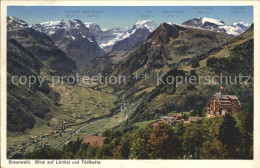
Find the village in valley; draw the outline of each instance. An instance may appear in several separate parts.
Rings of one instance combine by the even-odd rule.
[[[130,13],[122,15],[123,23],[116,17],[121,16],[122,10],[120,6],[99,7],[103,18],[107,23],[90,22],[89,18],[67,18],[61,15],[56,21],[52,21],[53,16],[46,17],[45,6],[41,8],[44,22],[40,18],[31,19],[15,14],[18,9],[10,7],[7,19],[7,143],[6,155],[8,159],[253,159],[254,119],[254,38],[253,8],[246,6],[248,18],[234,16],[233,23],[225,23],[228,19],[225,14],[231,14],[229,8],[215,7],[219,11],[223,12],[223,16],[218,14],[213,18],[209,18],[208,14],[198,13],[198,18],[194,18],[191,11],[197,12],[198,8],[189,6],[155,7],[139,7],[144,11],[149,12],[155,11],[163,16],[147,19],[132,16],[133,6],[124,11]],[[164,18],[171,9],[177,12],[180,23],[175,22],[176,18]],[[55,7],[56,12],[71,11],[71,7]],[[34,7],[29,10],[21,9],[27,16],[31,16],[36,10],[31,11]],[[82,6],[83,11],[93,11],[92,7]],[[131,24],[126,18],[132,18]],[[35,19],[35,24],[29,21]],[[108,14],[113,12],[113,17]],[[35,79],[31,84],[30,79]]]
[[[159,124],[162,123],[172,126],[176,125],[178,123],[188,124],[196,122],[203,119],[203,118],[223,116],[227,114],[233,114],[241,111],[242,106],[237,96],[235,95],[228,95],[222,94],[223,87],[221,84],[220,88],[220,92],[215,93],[208,102],[206,109],[206,114],[203,116],[194,116],[192,115],[194,111],[177,113],[169,113],[168,115],[162,116],[158,119],[151,120],[138,122],[133,125],[140,127],[146,127],[146,126],[154,128]],[[65,139],[54,147],[59,147],[60,145],[68,143],[72,139],[73,135],[80,134],[84,135],[82,140],[82,144],[87,144],[94,145],[103,146],[105,138],[98,135],[98,132],[93,132],[93,130],[91,134],[85,134],[84,129],[75,129],[75,127],[71,128],[75,123],[72,118],[70,119],[59,120],[59,123],[54,127],[58,128],[52,130],[47,133],[28,137],[29,142],[24,142],[21,144],[14,147],[9,147],[8,152],[9,150],[9,156],[11,159],[14,155],[18,155],[25,151],[29,152],[28,147],[32,146],[32,145],[40,147],[43,146],[49,146],[51,145],[45,141],[49,138],[54,139],[61,138]],[[77,114],[76,117],[78,119],[84,119],[85,117]],[[79,103],[72,103],[75,107],[81,104]],[[120,106],[120,111],[122,112],[122,106]],[[66,91],[68,88],[66,85]],[[89,99],[93,99],[91,96]],[[68,108],[65,109],[69,110]]]
[[[43,147],[53,147],[57,148],[71,141],[75,141],[79,137],[83,138],[86,134],[97,135],[108,129],[113,127],[125,120],[125,114],[120,110],[121,106],[116,94],[114,94],[112,88],[104,85],[98,85],[95,82],[91,85],[85,86],[86,85],[79,84],[71,86],[69,85],[59,85],[54,88],[63,96],[58,106],[62,109],[55,115],[51,121],[47,122],[45,126],[37,128],[33,131],[28,131],[27,134],[16,137],[10,138],[12,143],[8,148],[8,158],[20,156],[25,152],[30,152],[31,150]],[[87,97],[81,95],[84,93]]]
[[[146,126],[155,128],[158,124],[163,123],[172,126],[176,125],[178,123],[188,124],[196,122],[203,119],[203,118],[223,116],[227,114],[233,114],[241,111],[242,107],[241,103],[236,95],[228,95],[222,94],[223,87],[221,84],[220,88],[220,92],[215,93],[211,98],[208,103],[206,109],[206,113],[205,117],[196,116],[192,116],[193,110],[187,113],[188,112],[180,113],[170,113],[166,116],[162,116],[158,119],[148,121],[144,121],[135,123],[136,127],[142,127]],[[104,142],[105,138],[106,137],[102,137],[95,135],[86,135],[82,141],[82,143],[89,143],[93,145],[96,144],[99,146],[102,146]]]

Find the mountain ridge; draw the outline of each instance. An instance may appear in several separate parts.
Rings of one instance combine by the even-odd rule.
[[[18,26],[21,28],[17,29],[17,24],[19,25],[22,21],[16,18],[17,19],[12,19],[12,17],[8,17],[7,19],[8,23],[7,25],[9,30],[7,31],[7,35],[9,39],[14,39],[18,41],[21,45],[27,49],[39,59],[40,61],[45,62],[45,65],[55,70],[66,73],[71,73],[77,69],[77,67],[74,61],[69,58],[68,57],[68,56],[57,47],[55,45],[51,38],[45,34],[37,31],[35,29],[31,28],[26,24],[26,26],[24,27]],[[12,20],[12,22],[8,21]]]
[[[192,109],[195,109],[203,112],[207,102],[212,95],[219,90],[219,85],[211,83],[209,84],[205,83],[195,84],[188,83],[188,84],[183,83],[178,86],[166,83],[166,78],[169,76],[181,76],[185,77],[196,76],[208,76],[212,77],[221,73],[224,75],[229,76],[244,75],[253,77],[253,73],[254,69],[253,64],[254,37],[253,32],[253,24],[247,31],[228,42],[220,46],[214,48],[191,59],[190,63],[181,67],[168,70],[162,79],[166,84],[162,83],[153,87],[148,86],[144,87],[139,86],[138,92],[131,90],[132,92],[126,101],[129,104],[133,104],[131,112],[128,113],[129,118],[127,124],[133,123],[139,121],[151,120],[159,116],[166,115],[170,112],[179,112],[188,111]],[[224,84],[225,90],[222,92],[236,95],[246,108],[253,100],[253,83],[251,78],[251,84],[245,85],[240,85]],[[144,80],[139,82],[139,85],[144,84]]]
[[[96,57],[99,57],[105,55],[105,52],[100,48],[95,39],[95,38],[88,28],[86,28],[84,24],[79,20],[76,19],[72,20],[64,20],[58,21],[46,22],[39,24],[38,24],[31,26],[35,29],[45,33],[49,35],[54,42],[57,47],[58,47],[64,52],[73,60],[77,63],[77,65],[80,69],[88,62]]]
[[[224,21],[210,18],[203,17],[205,18],[196,18],[188,20],[182,23],[184,25],[192,26],[214,31],[219,32],[220,32],[232,35],[237,36],[241,34],[247,30],[250,26],[250,24],[241,22],[236,22],[230,25],[225,25]]]
[[[124,74],[128,75],[138,70],[143,72],[146,71],[149,73],[155,69],[161,68],[165,65],[169,65],[178,62],[182,59],[192,58],[194,56],[200,53],[205,52],[211,48],[215,47],[228,41],[234,38],[221,33],[213,32],[207,30],[201,29],[196,29],[175,24],[171,24],[163,23],[153,32],[149,35],[145,43],[144,43],[138,48],[130,54],[128,58],[122,63],[114,73],[115,74]],[[145,70],[144,67],[154,67],[153,69],[149,68]],[[190,39],[194,38],[194,40]],[[204,47],[201,46],[204,45]]]

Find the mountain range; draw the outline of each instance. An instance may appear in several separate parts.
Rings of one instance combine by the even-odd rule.
[[[118,66],[118,68],[113,73],[127,75],[135,73],[150,73],[165,66],[174,67],[178,67],[181,62],[187,62],[192,58],[197,55],[201,54],[208,51],[213,48],[223,44],[231,40],[233,37],[229,35],[206,30],[193,27],[188,27],[183,25],[171,24],[164,23],[159,26],[153,33],[151,33],[147,39],[142,45],[132,52],[124,62]]]
[[[111,51],[114,44],[122,39],[123,35],[131,28],[127,27],[117,28],[109,29],[105,29],[105,30],[100,28],[100,26],[94,23],[90,22],[91,23],[87,22],[86,21],[85,25],[89,30],[95,37],[97,41],[97,42],[102,49],[107,53]]]
[[[122,51],[131,50],[131,49],[144,41],[150,33],[156,29],[157,25],[154,21],[148,20],[142,20],[144,21],[139,21],[137,22],[131,27],[116,28],[107,30],[101,30],[99,26],[97,24],[91,23],[85,23],[86,27],[90,30],[97,40],[97,41],[101,48],[105,50],[106,52],[115,51]]]
[[[76,71],[77,67],[74,61],[68,57],[65,53],[58,48],[49,36],[44,33],[42,33],[28,26],[24,21],[8,16],[7,19],[7,25],[8,31],[7,33],[8,39],[13,39],[20,43],[21,45],[33,54],[48,67],[61,72],[66,73],[72,73],[75,69]]]
[[[181,24],[185,25],[192,26],[201,28],[214,31],[228,34],[232,35],[237,36],[241,34],[247,30],[251,25],[247,23],[241,22],[236,22],[231,25],[226,25],[223,20],[219,20],[203,17],[205,18],[196,18],[186,21]]]
[[[142,20],[144,21],[139,21],[134,24],[134,25],[130,27],[126,27],[110,29],[101,29],[100,26],[92,22],[86,22],[85,24],[86,26],[95,37],[99,45],[104,51],[108,52],[118,50],[123,51],[121,50],[125,47],[116,47],[122,45],[122,43],[126,43],[127,41],[131,41],[135,39],[137,39],[133,37],[137,36],[138,31],[143,30],[144,35],[139,34],[139,38],[141,42],[142,40],[140,39],[146,39],[147,37],[146,33],[151,32],[150,33],[154,31],[158,26],[157,25],[154,21],[150,20]],[[224,21],[210,18],[203,17],[205,18],[196,18],[186,21],[181,24],[189,26],[197,27],[209,30],[228,34],[232,35],[237,36],[241,34],[247,30],[250,26],[250,24],[241,22],[236,22],[230,25],[225,25]],[[119,42],[123,40],[125,41],[120,43],[119,43]],[[128,50],[132,47],[128,47],[127,50]],[[136,44],[135,43],[134,40],[132,43]],[[113,48],[112,50],[113,46],[115,46],[114,49]],[[128,37],[132,36],[132,38]],[[117,43],[120,44],[116,45]]]
[[[153,20],[145,20],[136,22],[133,26],[127,27],[108,29],[101,29],[100,26],[92,22],[87,22],[83,23],[79,20],[63,20],[61,21],[51,21],[33,25],[32,28],[49,35],[54,42],[56,46],[66,53],[70,58],[76,62],[78,67],[83,73],[92,74],[98,70],[104,71],[105,70],[111,71],[111,65],[113,68],[123,60],[127,58],[130,53],[139,45],[143,43],[147,38],[158,26]],[[242,33],[249,28],[250,25],[242,22],[234,23],[231,25],[226,25],[223,21],[210,18],[195,18],[182,23],[184,25],[208,30],[232,35],[236,36]],[[93,68],[93,64],[97,66],[95,71]],[[99,63],[105,62],[106,66]],[[173,22],[168,24],[174,24]]]
[[[241,75],[250,76],[252,80],[254,69],[253,65],[254,41],[253,24],[247,31],[223,44],[213,47],[204,53],[200,53],[192,58],[187,64],[183,64],[176,68],[169,68],[163,67],[153,72],[165,74],[162,79],[165,83],[156,84],[156,76],[152,71],[147,78],[140,79],[136,82],[130,82],[135,79],[129,79],[130,87],[126,87],[126,103],[129,104],[128,109],[128,121],[122,125],[125,126],[138,121],[144,121],[156,118],[163,115],[166,115],[171,112],[180,112],[194,110],[203,111],[208,101],[213,94],[219,90],[219,85],[211,83],[202,82],[198,84],[187,83],[189,84],[182,83],[176,87],[176,81],[172,84],[167,84],[167,76],[181,76],[184,78],[189,78],[193,76],[201,77],[206,76],[210,77],[217,76],[221,73],[225,76],[229,76],[233,77]],[[238,96],[244,107],[248,107],[253,100],[253,84],[244,85],[225,83],[225,87],[224,94],[233,94]],[[121,72],[126,73],[133,69],[139,72],[147,69],[147,62],[150,58],[141,57],[146,54],[140,52],[136,55],[129,56],[128,61],[124,66],[120,68]],[[136,65],[137,60],[145,60],[146,64],[140,64]],[[133,60],[132,65],[130,64],[130,60]],[[135,67],[141,67],[139,69]]]
[[[66,75],[71,74],[77,69],[76,63],[72,60],[62,51],[56,46],[49,36],[31,28],[24,21],[11,17],[7,17],[7,118],[8,122],[7,124],[8,134],[11,132],[23,132],[27,129],[33,128],[37,120],[41,119],[47,121],[52,118],[52,111],[55,107],[55,105],[59,99],[59,94],[53,91],[49,86],[45,80],[40,87],[38,81],[31,88],[28,84],[28,80],[25,84],[15,84],[11,81],[13,76],[24,76],[28,78],[30,76],[41,76],[42,71],[50,71],[54,74],[62,74]],[[18,78],[13,81],[17,82]]]
[[[40,76],[44,73],[69,75],[79,71],[89,75],[96,75],[103,72],[112,75],[126,75],[128,84],[124,86],[114,86],[118,89],[124,90],[125,98],[130,110],[128,123],[149,119],[164,114],[168,111],[180,111],[203,107],[207,99],[212,93],[216,86],[182,86],[178,88],[154,83],[156,74],[166,73],[170,75],[196,74],[205,75],[215,75],[220,68],[228,74],[235,74],[233,68],[252,76],[252,69],[251,65],[253,49],[253,26],[243,33],[248,25],[240,23],[233,24],[234,31],[222,21],[204,18],[189,20],[181,25],[172,23],[164,23],[158,26],[152,21],[140,21],[129,27],[105,30],[93,23],[84,23],[79,20],[50,21],[30,26],[22,20],[7,16],[7,55],[8,61],[7,66],[8,80],[8,131],[13,132],[22,132],[33,127],[38,119],[48,120],[52,118],[51,110],[56,108],[59,100],[59,94],[53,91],[47,83],[43,83],[43,87],[28,87],[28,85],[15,85],[10,81],[13,75]],[[234,93],[241,89],[244,95],[241,100],[245,102],[249,99],[251,92],[245,93],[246,89],[237,88],[232,90]],[[134,79],[132,74],[141,74],[140,79]],[[227,33],[232,30],[238,34]],[[186,90],[192,90],[188,95]],[[141,77],[146,74],[145,78]]]
[[[137,22],[130,28],[125,27],[120,29],[120,28],[109,30],[104,31],[100,34],[105,36],[102,37],[98,36],[98,38],[102,39],[104,43],[100,44],[100,45],[104,47],[108,53],[103,57],[97,58],[94,59],[87,64],[82,73],[86,73],[88,75],[95,75],[99,73],[111,73],[115,66],[116,66],[125,60],[131,52],[146,40],[147,38],[157,27],[156,23],[150,20],[144,20],[146,21],[141,21]],[[101,29],[95,28],[96,29],[92,28],[94,30],[99,30]],[[111,33],[112,32],[111,36],[106,36]],[[111,37],[116,36],[113,38]],[[95,32],[92,33],[95,34]],[[110,38],[105,38],[108,37]]]
[[[80,68],[84,66],[87,62],[97,57],[102,57],[105,53],[99,46],[96,41],[95,38],[91,32],[85,26],[81,21],[77,20],[65,20],[67,21],[61,20],[63,21],[52,21],[34,25],[32,27],[37,30],[41,32],[45,33],[50,36],[50,37],[53,41],[57,47],[58,47],[65,53],[73,60],[76,62],[78,67]]]
[[[104,57],[96,58],[92,60],[84,67],[83,72],[89,75],[93,75],[102,72],[110,72],[120,63],[127,58],[132,51],[139,45],[143,43],[147,38],[157,27],[156,23],[150,20],[143,20],[135,23],[132,27],[128,27],[105,30],[102,30],[98,24],[92,23],[85,23],[86,26],[95,37],[97,40],[97,42],[103,50],[107,52],[107,53]],[[250,25],[242,22],[236,23],[231,24],[233,25],[225,25],[224,21],[208,18],[194,18],[196,19],[188,20],[181,25],[186,26],[195,27],[212,31],[231,35],[236,36],[242,33],[248,29]],[[177,66],[176,62],[171,64],[173,66]],[[190,59],[187,57],[186,61]],[[173,22],[169,25],[174,24]],[[185,62],[185,59],[182,60]]]

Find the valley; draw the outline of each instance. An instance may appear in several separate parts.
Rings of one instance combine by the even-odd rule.
[[[65,144],[71,140],[75,140],[78,138],[82,139],[87,134],[94,134],[101,135],[105,130],[110,129],[124,122],[126,118],[124,112],[120,111],[120,107],[122,103],[122,99],[120,93],[115,92],[112,87],[97,84],[87,85],[70,85],[66,84],[53,87],[54,91],[60,94],[60,99],[56,107],[52,112],[53,116],[50,121],[45,121],[37,118],[35,126],[32,130],[27,130],[24,134],[8,136],[9,157],[15,154],[16,155],[23,152],[28,152],[45,145],[54,147],[65,139],[66,139]]]
[[[201,157],[199,151],[202,147],[206,150],[208,141],[216,140],[216,144],[222,147],[227,142],[217,138],[220,131],[223,136],[229,131],[225,125],[231,123],[230,127],[251,141],[253,132],[248,125],[244,125],[242,121],[251,122],[254,87],[253,83],[254,25],[245,24],[241,22],[226,26],[223,21],[207,18],[196,18],[179,24],[164,22],[157,26],[156,22],[149,20],[137,21],[132,26],[104,30],[94,23],[83,22],[77,19],[44,22],[30,26],[22,20],[8,16],[7,47],[8,62],[7,67],[7,104],[7,158],[37,158],[38,154],[34,154],[42,150],[49,150],[50,155],[46,156],[52,158],[52,154],[56,152],[61,154],[56,158],[87,158],[109,158],[186,158],[187,153],[196,156],[195,158],[211,158],[215,155],[206,156],[207,150],[203,151],[205,155]],[[182,79],[199,78],[205,76],[212,78],[221,74],[237,77],[242,74],[250,77],[250,83],[246,84],[244,79],[241,84],[205,82],[199,83],[186,82]],[[93,83],[84,84],[77,81],[53,84],[52,76],[73,76],[77,75],[90,77],[97,76]],[[163,136],[173,149],[177,146],[181,151],[169,151],[169,156],[164,152],[158,153],[153,144],[164,144],[164,140],[156,141],[161,138],[160,129],[167,132]],[[40,87],[36,81],[32,86],[26,82],[24,84],[13,81],[13,76],[34,76],[45,77]],[[100,84],[101,76],[112,77],[124,77],[126,84]],[[221,158],[237,157],[234,153],[239,150],[242,158],[252,151],[243,152],[237,141],[236,148],[230,150],[228,157],[223,153],[218,154]],[[214,130],[211,137],[204,137],[203,142],[199,142],[203,132],[207,135],[209,125]],[[189,144],[194,140],[190,133],[197,138],[196,145],[188,149]],[[158,77],[162,74],[162,82],[158,84]],[[164,145],[161,151],[169,150]],[[217,125],[215,129],[210,123],[212,122]],[[171,85],[167,79],[172,76]],[[97,140],[93,146],[91,139]],[[248,134],[242,129],[249,129]],[[238,134],[232,137],[237,140]],[[137,153],[142,149],[140,157]],[[143,154],[147,148],[149,153]],[[38,157],[43,157],[41,151]]]

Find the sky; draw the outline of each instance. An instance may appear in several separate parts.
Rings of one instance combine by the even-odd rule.
[[[140,20],[151,20],[155,21],[158,25],[165,22],[171,22],[179,24],[190,19],[204,17],[213,18],[219,20],[223,20],[227,26],[228,25],[238,22],[253,23],[253,6],[8,6],[7,13],[9,16],[13,16],[20,19],[25,21],[30,25],[40,23],[47,21],[52,21],[74,19],[78,19],[84,22],[93,22],[97,24],[102,28],[111,28],[131,26],[136,22]]]

